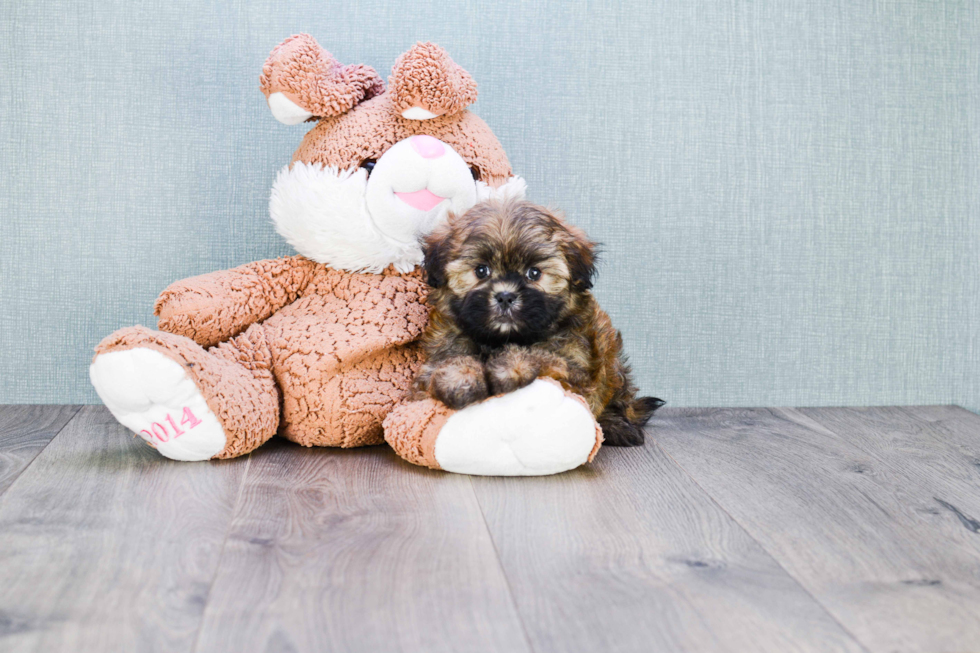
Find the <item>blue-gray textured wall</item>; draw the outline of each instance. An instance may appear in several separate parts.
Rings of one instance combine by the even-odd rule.
[[[474,75],[481,88],[476,110],[495,130],[536,201],[557,205],[606,245],[597,293],[624,333],[641,386],[677,405],[771,405],[954,403],[980,409],[980,3],[886,1],[788,2],[781,0],[678,2],[375,1],[210,3],[194,1],[2,3],[0,12],[0,402],[96,402],[86,376],[93,345],[119,326],[156,323],[150,310],[158,292],[175,279],[290,252],[269,225],[266,202],[273,175],[289,158],[308,126],[284,127],[272,119],[258,90],[257,75],[269,50],[292,32],[309,31],[344,63],[367,62],[386,75],[396,56],[417,40],[435,40]]]

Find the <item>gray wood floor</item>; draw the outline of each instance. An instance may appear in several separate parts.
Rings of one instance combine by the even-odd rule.
[[[469,477],[434,472],[405,464],[384,447],[351,450],[305,449],[279,440],[242,459],[213,463],[175,463],[160,457],[118,425],[102,406],[0,406],[0,651],[503,651],[769,651],[980,652],[980,417],[956,407],[783,409],[665,409],[653,419],[644,448],[602,450],[594,464],[556,477],[511,479]]]

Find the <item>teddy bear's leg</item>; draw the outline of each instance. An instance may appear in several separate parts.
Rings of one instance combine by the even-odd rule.
[[[452,472],[480,475],[510,476],[554,474],[572,469],[592,460],[602,441],[601,431],[586,403],[581,397],[566,391],[557,383],[549,379],[538,379],[528,386],[509,394],[491,398],[458,411],[453,411],[434,399],[401,403],[384,421],[385,438],[401,457],[415,464]]]
[[[188,338],[138,327],[125,328],[112,334],[100,343],[90,369],[90,378],[102,400],[119,422],[131,429],[167,458],[189,461],[234,457],[250,452],[275,434],[279,420],[279,394],[269,367],[270,356],[259,324],[253,326],[239,336],[207,351]]]
[[[416,342],[401,346],[385,348],[361,359],[351,366],[320,375],[322,383],[310,383],[311,375],[302,361],[298,359],[284,363],[279,377],[283,400],[283,423],[278,435],[304,446],[330,446],[346,448],[384,444],[382,421],[405,395],[422,360],[422,355]]]

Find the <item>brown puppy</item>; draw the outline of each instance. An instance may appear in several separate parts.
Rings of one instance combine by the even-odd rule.
[[[539,377],[549,377],[586,399],[603,430],[606,445],[627,446],[643,444],[643,426],[664,401],[650,397],[638,398],[622,348],[622,338],[590,293],[595,272],[595,246],[583,232],[542,207],[527,202],[510,200],[480,203],[461,216],[453,216],[426,239],[424,265],[432,291],[429,296],[430,320],[422,340],[427,359],[415,381],[415,388],[455,408],[526,386]]]

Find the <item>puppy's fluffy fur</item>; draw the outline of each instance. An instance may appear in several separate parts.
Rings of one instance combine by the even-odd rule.
[[[603,430],[605,443],[619,447],[643,444],[643,426],[663,401],[651,397],[637,398],[622,345],[622,338],[590,293],[595,272],[595,246],[583,232],[546,209],[524,201],[491,201],[479,204],[461,216],[450,216],[448,222],[429,236],[424,245],[426,274],[432,291],[429,296],[430,320],[422,340],[427,359],[415,382],[415,388],[455,408],[526,386],[538,377],[549,377],[586,399]]]

